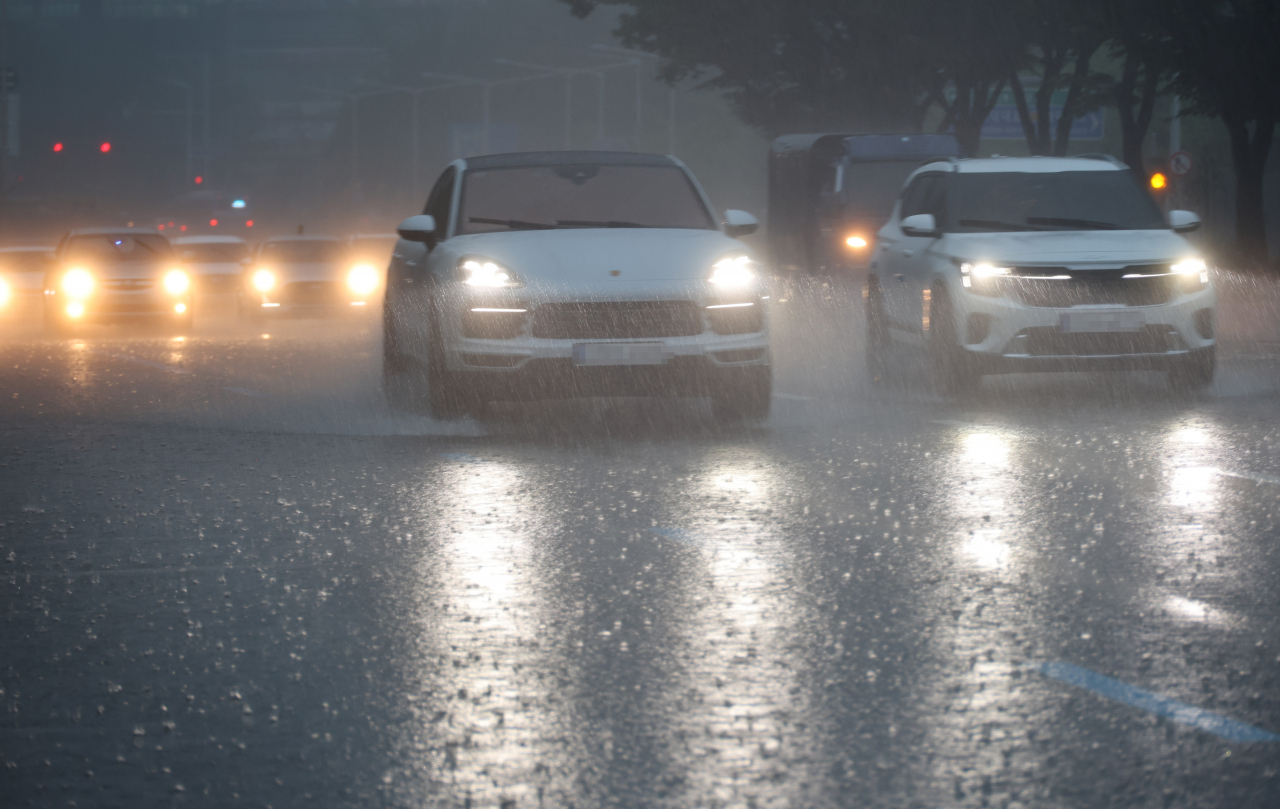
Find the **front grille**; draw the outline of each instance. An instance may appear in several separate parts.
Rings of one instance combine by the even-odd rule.
[[[1055,327],[1039,327],[1024,329],[1019,336],[1025,336],[1026,353],[1035,356],[1105,356],[1147,354],[1164,354],[1172,348],[1168,339],[1169,327],[1160,325],[1146,325],[1136,332],[1069,333],[1060,331]]]
[[[105,279],[100,282],[103,289],[112,291],[133,292],[150,290],[155,284],[154,279]]]
[[[1000,278],[998,282],[1001,290],[1005,295],[1028,306],[1044,308],[1067,308],[1072,306],[1114,304],[1132,307],[1150,306],[1166,304],[1176,291],[1178,276],[1163,274],[1168,272],[1168,265],[1136,265],[1117,270],[1072,271],[1066,268],[1015,268],[1011,277]],[[1145,277],[1125,278],[1126,275],[1140,275]],[[1071,276],[1051,280],[1050,276]]]
[[[712,329],[716,334],[725,335],[745,334],[760,332],[763,328],[763,307],[757,304],[752,306],[715,309],[707,309],[707,317]]]
[[[200,291],[207,294],[224,294],[237,292],[241,284],[241,276],[232,274],[200,276],[198,283]]]
[[[524,312],[487,312],[465,311],[462,317],[463,337],[481,339],[513,339],[521,335],[524,331],[526,316]]]
[[[704,331],[701,309],[692,301],[629,301],[625,302],[586,302],[540,305],[535,312],[532,331],[533,337],[551,339],[612,339],[673,337],[698,335]]]
[[[281,291],[281,302],[296,305],[334,305],[346,302],[342,285],[334,282],[294,282],[284,286]]]

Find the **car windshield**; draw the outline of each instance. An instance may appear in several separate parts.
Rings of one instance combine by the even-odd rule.
[[[249,255],[249,247],[246,243],[213,243],[187,244],[178,246],[180,257],[189,262],[197,264],[228,263],[238,262]]]
[[[511,230],[577,228],[641,228],[716,229],[715,221],[685,173],[677,166],[577,165],[535,166],[467,171],[465,175],[457,231],[458,235]]]
[[[74,236],[66,248],[66,257],[73,261],[90,261],[101,264],[128,262],[148,262],[172,258],[172,252],[169,241],[162,236],[149,234],[100,234]]]
[[[326,263],[340,260],[342,251],[340,242],[330,240],[320,240],[297,240],[270,242],[264,246],[262,257],[269,261],[285,263]]]
[[[846,165],[842,188],[845,214],[849,216],[887,219],[892,213],[894,205],[906,179],[919,165],[919,161],[880,161],[876,162],[853,162]]]
[[[1068,171],[1051,173],[1007,172],[953,174],[947,200],[948,229],[957,232],[999,232],[1057,230],[1154,230],[1168,228],[1159,209],[1128,171]]]

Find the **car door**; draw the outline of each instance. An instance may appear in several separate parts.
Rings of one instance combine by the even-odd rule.
[[[431,323],[430,315],[439,280],[429,271],[428,258],[431,247],[402,239],[397,243],[388,274],[388,316],[394,319],[393,329],[403,351],[425,362]],[[433,216],[437,224],[437,232],[442,240],[447,235],[454,192],[456,169],[450,165],[437,181],[428,198],[424,213]]]
[[[899,284],[903,297],[906,332],[924,337],[925,296],[930,287],[933,254],[932,249],[938,240],[937,236],[908,236],[904,234],[900,249],[901,260],[899,265],[903,278]],[[940,228],[945,220],[946,173],[929,173],[917,178],[922,181],[917,213],[931,214]]]
[[[919,307],[914,299],[916,295],[909,278],[910,261],[919,247],[919,238],[907,236],[901,228],[901,221],[907,217],[924,211],[924,202],[934,174],[924,174],[913,178],[904,190],[895,215],[880,231],[877,238],[876,270],[880,281],[886,315],[893,340],[900,341],[919,335]]]

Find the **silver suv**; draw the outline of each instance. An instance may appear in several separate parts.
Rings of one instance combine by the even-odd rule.
[[[880,230],[866,289],[868,364],[873,378],[884,378],[891,367],[887,354],[894,342],[925,346],[940,390],[951,394],[975,387],[983,374],[1072,370],[1165,370],[1174,388],[1199,389],[1211,383],[1215,367],[1215,291],[1204,260],[1181,234],[1199,227],[1199,217],[1187,211],[1171,211],[1166,218],[1128,167],[1108,157],[943,159],[925,164],[908,178],[891,220]]]

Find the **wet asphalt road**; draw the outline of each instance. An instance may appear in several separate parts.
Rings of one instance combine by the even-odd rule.
[[[0,348],[0,792],[4,806],[713,807],[1277,807],[1280,803],[1280,385],[1280,344],[1226,344],[1217,384],[1203,396],[1173,397],[1155,374],[1034,376],[988,380],[977,396],[953,402],[932,395],[920,361],[904,355],[898,384],[874,390],[863,375],[856,288],[795,289],[776,311],[776,409],[765,425],[717,426],[704,402],[627,400],[498,408],[482,421],[447,425],[389,408],[379,391],[378,334],[369,325],[290,321],[256,334],[209,319],[187,340],[107,329],[56,342],[23,325],[6,329]]]

